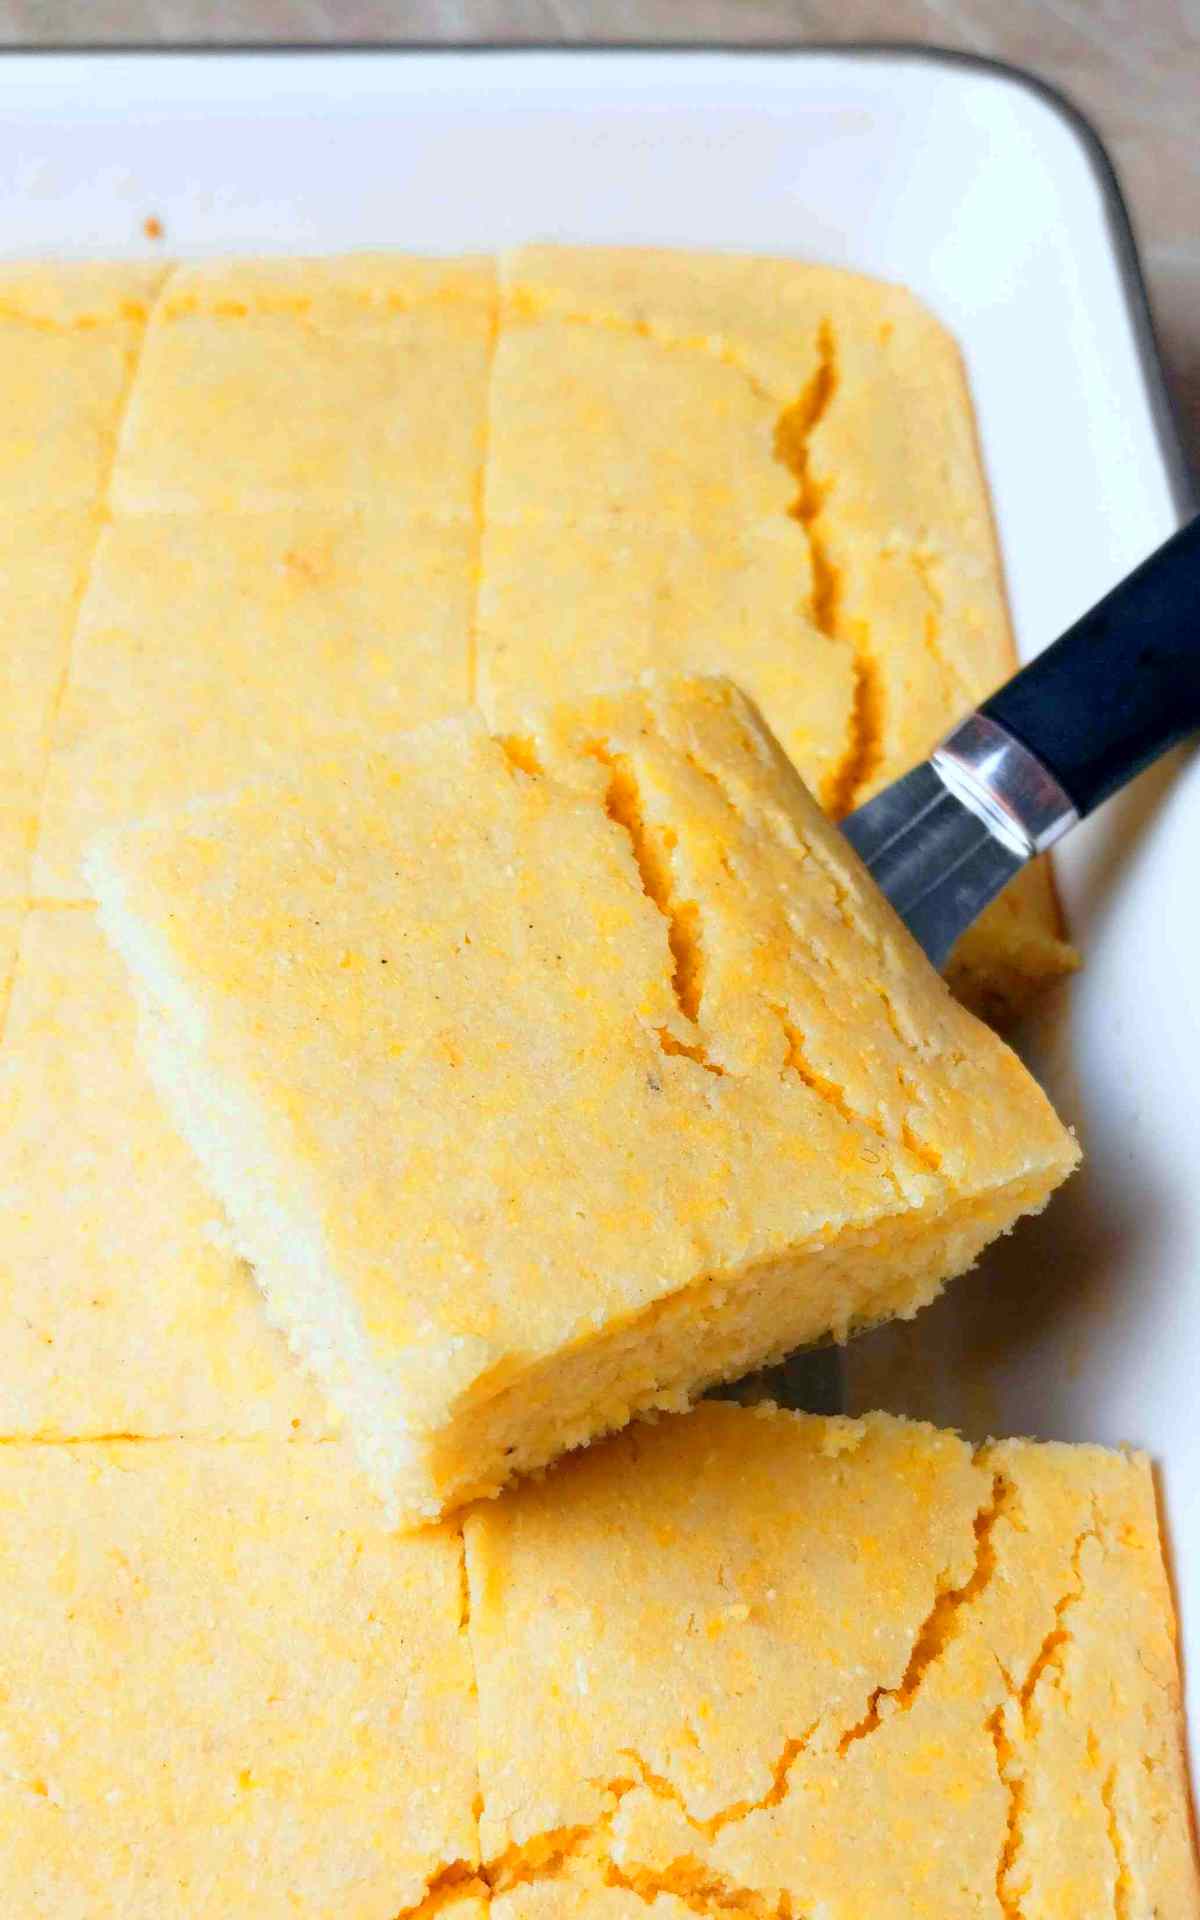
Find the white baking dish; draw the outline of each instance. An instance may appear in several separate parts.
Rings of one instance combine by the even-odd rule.
[[[1172,530],[1191,504],[1144,317],[1140,284],[1117,191],[1090,136],[1059,104],[1013,75],[973,62],[893,52],[364,51],[0,56],[0,252],[45,254],[324,250],[382,244],[429,250],[490,249],[526,237],[734,246],[823,258],[909,283],[956,329],[970,364],[1022,653],[1032,654]],[[1027,1047],[1088,1150],[1087,1168],[1051,1208],[910,1329],[873,1336],[850,1354],[850,1394],[982,1430],[1139,1442],[1160,1459],[1192,1674],[1200,1674],[1200,995],[1194,956],[1200,940],[1200,768],[1176,765],[1154,774],[1064,847],[1059,870],[1073,928],[1088,958],[1085,972],[1032,1024]],[[145,234],[150,215],[166,229],[162,242]]]

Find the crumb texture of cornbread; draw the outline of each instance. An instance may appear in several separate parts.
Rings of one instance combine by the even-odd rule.
[[[265,1318],[252,1276],[232,1250],[226,1227],[190,1151],[172,1127],[136,1053],[134,1007],[123,968],[102,937],[91,908],[32,907],[25,922],[0,1069],[0,1434],[58,1438],[121,1434],[227,1434],[321,1432],[330,1426],[321,1399]]]
[[[0,1574],[6,1620],[0,1650],[0,1912],[22,1920],[386,1920],[424,1910],[428,1891],[470,1876],[477,1844],[474,1678],[463,1621],[462,1539],[449,1529],[406,1540],[385,1529],[378,1505],[335,1442],[115,1442],[74,1447],[9,1444],[0,1449]],[[455,1920],[472,1920],[482,1907],[467,1895]]]
[[[877,1414],[855,1423],[709,1402],[686,1416],[635,1428],[466,1517],[471,1632],[479,1699],[480,1846],[498,1920],[556,1917],[751,1913],[765,1920],[1096,1920],[1185,1920],[1200,1913],[1183,1757],[1174,1626],[1147,1461],[1091,1448],[1006,1442],[973,1450],[954,1435]]]
[[[1014,1055],[950,997],[746,701],[727,681],[681,679],[552,709],[499,740],[472,718],[424,729],[385,754],[326,759],[295,786],[262,785],[98,842],[89,865],[107,932],[129,965],[144,1009],[143,1040],[159,1083],[221,1200],[273,1314],[348,1422],[375,1483],[405,1521],[433,1515],[652,1407],[682,1404],[705,1386],[862,1323],[915,1312],[1023,1212],[1039,1208],[1077,1159],[1075,1145]]]
[[[154,305],[129,395],[107,491],[107,518],[78,608],[62,705],[54,728],[34,865],[34,888],[43,897],[85,898],[79,860],[86,837],[107,825],[267,771],[334,741],[374,739],[469,704],[487,387],[495,326],[494,268],[487,261],[428,261],[397,254],[314,261],[215,262],[174,269]]]

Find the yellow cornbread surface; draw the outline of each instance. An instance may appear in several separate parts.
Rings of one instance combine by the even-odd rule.
[[[877,1414],[857,1423],[713,1403],[622,1435],[466,1518],[470,1627],[479,1694],[480,1846],[498,1920],[699,1913],[888,1920],[1080,1920],[1200,1915],[1183,1760],[1174,1628],[1147,1461],[1091,1448],[1004,1442],[973,1450],[955,1436]]]
[[[651,1407],[681,1404],[703,1387],[860,1323],[916,1311],[1023,1212],[1038,1208],[1076,1160],[1076,1147],[1014,1055],[951,999],[742,696],[723,681],[664,682],[531,716],[501,741],[471,718],[418,732],[388,754],[327,755],[294,786],[258,786],[98,843],[90,863],[106,929],[131,967],[146,1013],[144,1040],[155,1073],[224,1206],[275,1317],[346,1418],[377,1486],[405,1521],[434,1514]]]
[[[54,735],[34,868],[37,893],[69,900],[87,896],[79,864],[85,838],[107,825],[278,767],[332,739],[366,740],[467,706],[472,694],[471,626],[476,589],[487,383],[495,323],[494,271],[487,261],[424,261],[397,254],[314,261],[204,263],[172,271],[154,308],[131,389],[108,493],[109,520],[93,556],[70,647],[70,668]]]
[[[33,908],[25,921],[0,1070],[0,1434],[61,1438],[118,1434],[227,1434],[320,1432],[329,1425],[321,1400],[266,1320],[251,1275],[229,1246],[228,1231],[188,1149],[169,1123],[136,1054],[134,1007],[123,972],[87,908]]]
[[[1001,1441],[973,1450],[954,1435],[880,1414],[850,1422],[714,1402],[630,1430],[448,1526],[395,1535],[337,1442],[130,1442],[0,1447],[0,1690],[0,1911],[28,1920],[234,1920],[302,1915],[307,1920],[579,1920],[747,1912],[764,1920],[1087,1920],[1200,1915],[1182,1749],[1175,1633],[1147,1461],[1094,1448]]]
[[[1012,673],[1015,659],[969,397],[956,343],[906,290],[836,270],[783,259],[646,250],[529,246],[503,259],[500,333],[492,380],[478,635],[478,696],[499,725],[533,694],[554,698],[617,683],[649,667],[723,672],[747,689],[826,808],[840,816],[925,756],[950,725]],[[951,965],[954,983],[972,1003],[1002,1015],[1025,1000],[1036,982],[1073,966],[1049,886],[1021,881],[1008,914],[989,915]]]
[[[4,634],[0,672],[0,903],[24,898],[56,702],[67,665],[72,622],[95,540],[119,421],[146,316],[161,269],[138,266],[7,266],[0,269],[0,629]]]
[[[0,1912],[27,1920],[388,1920],[421,1905],[428,1885],[475,1862],[475,1718],[472,1668],[463,1625],[462,1545],[455,1532],[427,1532],[411,1542],[386,1531],[375,1503],[338,1445],[300,1442],[116,1442],[75,1447],[10,1444],[0,1448],[0,1572],[5,1618],[0,1651]]]

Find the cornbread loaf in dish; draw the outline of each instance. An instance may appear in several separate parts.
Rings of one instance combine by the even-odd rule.
[[[278,1332],[266,1322],[251,1274],[229,1245],[228,1230],[189,1149],[166,1117],[136,1051],[134,1006],[123,968],[97,928],[92,907],[32,907],[25,919],[18,970],[0,1060],[0,1297],[5,1305],[0,1364],[0,1435],[50,1439],[126,1434],[211,1436],[328,1431],[328,1416],[316,1388],[299,1372]]]
[[[499,739],[471,717],[418,732],[389,752],[325,754],[288,785],[259,785],[98,841],[88,863],[106,931],[127,962],[145,1008],[144,1041],[156,1077],[225,1208],[277,1321],[348,1423],[373,1481],[404,1522],[431,1517],[651,1407],[670,1406],[806,1343],[921,1307],[1023,1213],[1038,1209],[1076,1161],[1076,1146],[1015,1056],[951,998],[745,699],[725,681],[678,679],[532,714]]]
[[[430,1882],[474,1858],[476,1769],[473,1673],[462,1618],[462,1546],[457,1532],[431,1530],[410,1542],[383,1527],[379,1506],[337,1444],[276,1441],[205,1443],[166,1440],[0,1447],[0,1575],[5,1599],[0,1643],[4,1756],[0,1777],[0,1911],[18,1920],[389,1920],[420,1907]]]
[[[295,754],[440,717],[478,700],[497,727],[527,702],[619,683],[645,669],[721,671],[747,687],[827,808],[841,813],[925,754],[952,721],[1010,673],[1014,659],[968,398],[954,343],[900,288],[793,261],[689,253],[532,247],[493,262],[376,254],[317,260],[207,262],[176,267],[18,270],[0,288],[7,357],[0,411],[8,436],[0,476],[18,511],[0,541],[0,609],[21,636],[5,668],[12,725],[0,750],[0,901],[24,898],[31,842],[36,896],[81,899],[81,847],[100,828],[283,765]],[[1024,876],[957,950],[950,977],[970,1004],[1001,1017],[1071,964],[1047,875]]]
[[[979,1916],[1198,1915],[1200,1903],[1183,1757],[1174,1627],[1147,1461],[1091,1448],[1004,1442],[973,1450],[954,1435],[876,1415],[858,1423],[710,1403],[683,1417],[635,1428],[467,1517],[466,1535],[480,1720],[481,1848],[502,1920],[571,1915],[789,1914],[839,1920],[965,1920]]]
[[[1004,1442],[974,1451],[952,1435],[876,1415],[858,1423],[711,1403],[623,1434],[452,1525],[396,1536],[338,1444],[278,1440],[12,1445],[0,1449],[4,1768],[0,1769],[0,1910],[24,1920],[245,1920],[407,1920],[711,1914],[822,1915],[824,1920],[918,1920],[1200,1913],[1181,1748],[1174,1630],[1146,1461],[1093,1449]]]

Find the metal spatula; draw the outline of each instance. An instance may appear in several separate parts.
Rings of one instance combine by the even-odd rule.
[[[928,760],[880,793],[843,822],[843,830],[892,904],[936,966],[943,966],[955,942],[1026,862],[1046,849],[1156,758],[1200,727],[1200,523],[1192,520],[1039,657],[954,728]]]
[[[1038,658],[956,726],[930,758],[844,820],[843,830],[892,904],[937,966],[943,965],[957,939],[1027,861],[1050,846],[1146,766],[1200,727],[1200,523],[1195,518]],[[761,1378],[762,1389],[784,1403],[816,1412],[837,1412],[845,1406],[841,1351],[828,1347],[799,1353]]]

